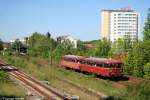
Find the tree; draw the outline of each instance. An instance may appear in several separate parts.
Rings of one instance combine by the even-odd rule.
[[[3,43],[1,39],[0,40],[0,50],[3,50]]]
[[[53,51],[53,55],[56,62],[57,62],[61,59],[62,55],[66,54],[65,53],[65,50],[63,46],[64,45],[58,44],[55,50]]]
[[[119,55],[123,53],[124,51],[124,46],[123,48],[124,44],[124,43],[123,39],[120,38],[112,44],[111,51],[110,50],[109,55],[111,52],[111,56],[112,54],[115,55]]]
[[[123,46],[124,52],[129,52],[132,48],[132,43],[130,35],[132,33],[128,32],[125,34],[128,34],[124,36],[123,41]]]
[[[142,68],[143,64],[143,52],[141,52],[142,50],[142,42],[140,41],[138,42],[137,42],[134,48],[129,52],[128,57],[126,63],[126,64],[128,67],[128,71],[126,71],[130,74],[133,74],[135,76],[142,76],[143,74],[143,66]]]
[[[48,57],[48,52],[50,49],[49,50],[50,44],[50,38],[49,40],[46,36],[36,32],[34,33],[33,34],[30,38],[29,41],[29,55],[36,56],[40,56],[46,58],[44,57]]]
[[[76,55],[80,55],[84,56],[87,51],[87,49],[82,41],[78,40],[77,43]]]
[[[24,46],[23,45],[19,39],[16,39],[14,45],[14,47],[16,51],[16,53],[20,53],[20,48]]]
[[[0,82],[7,82],[8,81],[8,77],[7,73],[3,72],[5,71],[0,71]]]
[[[98,41],[96,48],[95,55],[98,56],[108,56],[108,54],[110,50],[111,46],[110,45],[110,41],[105,38],[103,38],[103,39]]]
[[[47,38],[51,38],[51,35],[48,31],[46,34]]]
[[[129,32],[122,38],[118,38],[117,41],[114,42],[111,49],[111,53],[115,54],[116,55],[120,55],[128,53],[132,48],[132,42],[130,36],[130,32]]]
[[[53,52],[53,57],[54,57],[56,62],[58,62],[61,58],[63,55],[70,54],[74,54],[74,50],[75,51],[72,44],[69,40],[66,40],[61,43],[58,43],[57,47],[56,48]]]
[[[148,10],[147,18],[147,22],[145,23],[144,32],[144,40],[150,40],[150,7]]]
[[[144,73],[144,78],[149,79],[150,79],[150,61],[149,63],[145,64],[143,69]]]
[[[144,40],[142,43],[142,47],[140,48],[142,48],[141,52],[143,52],[143,63],[145,64],[149,62],[150,62],[150,40]]]
[[[43,35],[39,33],[35,32],[30,38],[29,36],[29,48],[28,52],[29,50],[29,55],[38,57],[49,58],[50,64],[52,61],[52,59],[53,53],[52,53],[57,46],[57,42],[52,38],[49,38],[45,35]]]

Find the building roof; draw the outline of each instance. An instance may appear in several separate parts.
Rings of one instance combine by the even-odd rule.
[[[90,57],[92,58],[88,58],[84,59],[87,61],[91,61],[99,63],[111,63],[115,64],[122,63],[121,61],[112,59],[102,58],[96,58]]]
[[[3,42],[3,48],[8,48],[9,43],[5,42]]]
[[[115,12],[135,12],[132,8],[128,7],[123,8],[114,10],[104,9],[102,9],[102,11]]]
[[[63,57],[68,58],[79,59],[83,59],[86,58],[82,56],[70,55],[64,55]]]

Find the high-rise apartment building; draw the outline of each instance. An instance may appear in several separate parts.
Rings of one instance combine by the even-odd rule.
[[[129,34],[132,40],[134,40],[139,39],[140,31],[140,17],[139,13],[138,13],[133,10],[128,8],[129,9],[127,9],[123,8],[125,9],[115,10],[102,10],[101,15],[102,18],[101,23],[101,37],[104,38],[104,37],[108,39],[113,42],[119,38],[123,38],[124,36]]]

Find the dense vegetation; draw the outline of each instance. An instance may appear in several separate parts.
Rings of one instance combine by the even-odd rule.
[[[2,71],[0,71],[0,83],[6,83],[8,80],[8,76],[6,72]]]
[[[126,92],[122,95],[121,96],[121,100],[149,100],[150,96],[149,94],[150,92],[150,84],[145,82],[143,82],[143,83],[131,85],[128,86],[127,89],[128,92]]]
[[[1,39],[0,40],[0,50],[3,50],[3,43]]]
[[[50,64],[54,63],[58,63],[61,59],[62,56],[66,54],[70,54],[86,56],[106,57],[109,58],[109,57],[121,60],[124,64],[124,73],[136,76],[145,78],[146,79],[150,79],[150,10],[149,8],[148,13],[147,22],[145,23],[144,32],[144,36],[143,40],[140,40],[132,41],[130,35],[126,35],[123,39],[119,39],[113,43],[106,39],[84,42],[79,40],[77,48],[73,48],[73,47],[72,43],[68,40],[66,40],[62,42],[56,40],[52,38],[50,33],[49,32],[45,35],[42,34],[37,32],[33,33],[29,38],[26,38],[26,44],[23,44],[17,39],[14,44],[9,46],[9,51],[13,51],[17,53],[17,54],[21,53],[20,48],[27,48],[26,52],[28,56],[24,59],[15,58],[13,59],[8,57],[8,61],[17,66],[19,66],[23,69],[30,72],[35,75],[40,75],[40,79],[51,80],[48,76],[53,76],[48,73],[46,74],[39,72],[44,69],[40,68],[42,67],[35,67],[35,65],[38,66],[42,66],[36,62],[32,62],[30,66],[31,66],[36,69],[29,68],[31,67],[26,68],[28,65],[29,61],[33,61],[31,59],[32,57],[43,58],[48,60]],[[130,86],[127,88],[127,93],[124,94],[122,95],[124,99],[128,99],[133,95],[134,95],[133,100],[138,100],[150,98],[148,94],[150,89],[150,87],[145,83],[142,84],[138,84]],[[80,80],[78,79],[80,78],[73,75],[69,72],[65,72],[64,70],[56,70],[52,70],[58,74],[55,75],[61,75],[59,76],[54,76],[62,78],[63,76],[66,77],[71,80],[72,77],[76,77],[71,81],[76,81],[77,83],[81,83],[87,86],[90,84],[88,84],[83,82],[92,82],[91,85],[92,84],[96,84],[94,80],[93,83],[92,81],[93,79],[84,80],[86,79]],[[0,82],[5,82],[6,79],[7,81],[7,76],[4,72],[0,72]],[[104,92],[108,91],[105,89],[103,90],[102,87],[96,85],[90,88],[100,88]],[[93,48],[89,48],[85,45],[90,44],[96,46]],[[0,42],[0,49],[2,49],[2,42]],[[106,89],[105,83],[100,86],[104,86]],[[40,71],[36,71],[39,69],[41,69]],[[72,75],[70,79],[69,75]],[[109,87],[107,88],[111,88],[113,87]],[[117,91],[119,90],[115,90],[115,92]],[[129,92],[131,92],[131,94],[128,93]],[[107,86],[111,85],[109,84],[110,85],[106,85]]]
[[[150,71],[149,73],[150,65],[149,67],[150,59],[150,10],[149,8],[148,13],[147,22],[145,23],[144,32],[144,37],[143,41],[139,40],[132,41],[129,32],[123,39],[119,39],[113,43],[106,39],[105,38],[101,40],[96,40],[85,42],[79,40],[77,48],[73,48],[73,47],[72,43],[68,40],[61,42],[52,38],[50,33],[49,32],[45,35],[41,34],[37,32],[33,33],[31,37],[24,39],[26,40],[26,44],[24,45],[19,42],[19,40],[16,40],[13,47],[14,47],[16,52],[20,52],[19,47],[27,47],[27,53],[29,56],[36,57],[40,57],[48,59],[51,64],[54,63],[58,63],[62,56],[66,54],[70,54],[86,56],[91,56],[113,58],[122,60],[122,61],[124,64],[125,68],[124,72],[127,74],[134,75],[134,76],[143,77],[149,79],[150,77]],[[91,44],[92,45],[96,47],[91,48],[87,48],[86,46],[87,44]]]
[[[77,72],[71,70],[67,70],[57,67],[52,66],[50,67],[48,62],[49,61],[44,59],[35,57],[22,56],[18,56],[12,55],[10,56],[6,55],[1,57],[4,57],[6,61],[16,66],[20,69],[36,78],[40,80],[47,81],[48,81],[50,85],[56,87],[60,87],[60,83],[63,86],[62,80],[61,82],[60,79],[66,79],[70,80],[76,84],[79,84],[87,88],[91,88],[97,91],[102,92],[108,95],[114,96],[114,99],[111,100],[148,100],[149,97],[150,99],[149,91],[150,93],[150,83],[147,81],[143,81],[142,83],[134,84],[130,84],[127,88],[123,88],[118,86],[117,87],[111,83],[111,81],[100,79],[95,78],[95,76],[91,75],[87,75]],[[81,97],[82,99],[82,94]],[[84,97],[83,100],[85,99]]]
[[[9,79],[9,77],[7,73],[3,71],[0,71],[0,98],[5,97],[15,98],[16,96],[16,98],[23,97],[21,98],[25,97],[25,93],[18,87],[20,86],[18,86],[13,82]]]
[[[116,95],[121,93],[119,92],[123,92],[125,89],[113,87],[111,83],[111,82],[100,79],[99,80],[95,78],[94,79],[94,75],[87,75],[70,70],[63,69],[58,67],[55,67],[55,65],[51,66],[49,65],[48,60],[42,59],[43,58],[31,57],[29,58],[25,56],[15,56],[13,55],[9,56],[5,55],[5,60],[15,66],[16,66],[20,69],[27,73],[40,80],[49,81],[51,86],[55,85],[59,85],[64,83],[59,83],[61,82],[63,82],[58,79],[66,79],[70,80],[75,83],[78,84],[79,84],[87,88],[90,88],[95,90],[98,91],[105,93],[109,95]],[[57,84],[56,82],[60,81]]]

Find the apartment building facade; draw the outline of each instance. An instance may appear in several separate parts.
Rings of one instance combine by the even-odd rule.
[[[135,40],[139,39],[140,35],[140,14],[135,11],[131,9],[121,9],[119,10],[102,10],[101,13],[101,36],[102,38],[106,38],[113,42],[117,40],[119,38],[124,38],[124,36],[129,35],[130,35],[131,39],[131,40]]]

